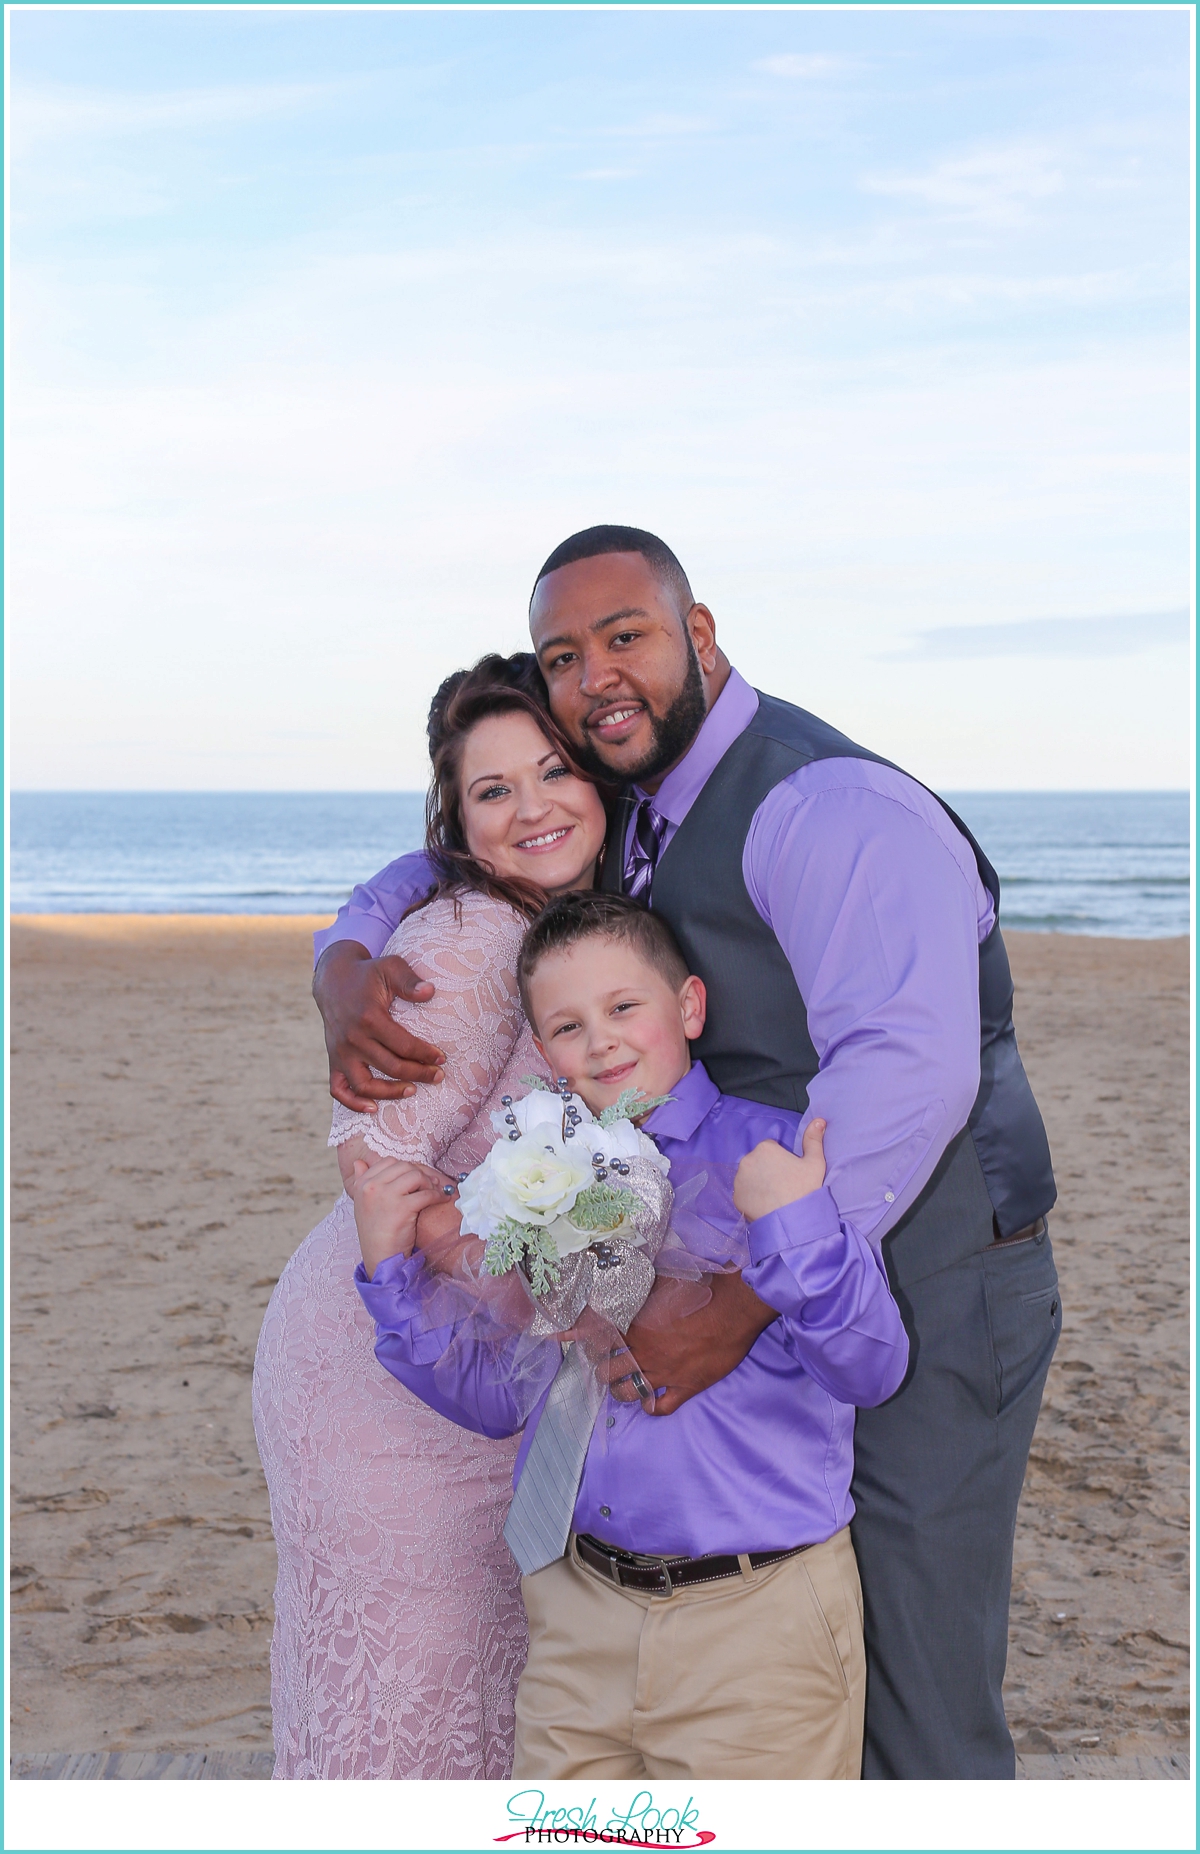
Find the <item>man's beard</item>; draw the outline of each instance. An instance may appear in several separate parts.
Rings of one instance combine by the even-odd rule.
[[[642,761],[617,773],[592,743],[589,730],[585,728],[583,745],[576,747],[574,756],[583,768],[601,779],[611,781],[616,777],[627,783],[640,784],[659,778],[681,758],[694,741],[706,717],[707,710],[702,672],[697,654],[688,639],[688,664],[682,689],[662,717],[650,713],[653,738],[650,750]]]

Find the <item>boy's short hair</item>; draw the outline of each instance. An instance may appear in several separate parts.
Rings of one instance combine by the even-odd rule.
[[[590,890],[569,893],[552,900],[533,920],[521,946],[517,967],[517,977],[522,1005],[530,1022],[529,983],[538,964],[550,953],[570,948],[585,939],[600,937],[627,942],[660,974],[673,991],[680,990],[691,973],[673,933],[664,919],[629,897]]]

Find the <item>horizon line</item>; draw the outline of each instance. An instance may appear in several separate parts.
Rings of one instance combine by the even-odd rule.
[[[424,801],[428,789],[411,787],[299,788],[94,787],[9,787],[9,797],[223,797],[286,797],[303,798],[378,797],[409,797]],[[948,792],[986,796],[1191,796],[1191,786],[1040,786],[1032,787],[970,786],[950,784],[941,789]]]

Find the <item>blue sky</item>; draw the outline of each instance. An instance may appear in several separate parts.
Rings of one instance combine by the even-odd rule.
[[[13,783],[26,787],[382,788],[423,784],[423,710],[439,677],[489,646],[520,647],[532,574],[562,535],[598,519],[656,528],[677,549],[739,667],[946,789],[1183,785],[1189,777],[1189,14],[1144,7],[1123,11],[552,10],[11,11],[10,699]]]

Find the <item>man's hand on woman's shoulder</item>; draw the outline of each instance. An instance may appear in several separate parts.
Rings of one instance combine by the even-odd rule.
[[[389,1008],[394,997],[421,1004],[432,998],[434,989],[397,954],[372,959],[365,946],[343,939],[327,947],[316,966],[312,994],[322,1016],[330,1068],[330,1094],[353,1112],[375,1113],[378,1102],[412,1096],[417,1084],[440,1082],[444,1054],[395,1022]],[[383,1072],[382,1078],[371,1074],[372,1067]]]

